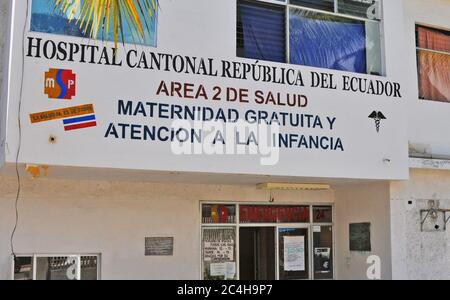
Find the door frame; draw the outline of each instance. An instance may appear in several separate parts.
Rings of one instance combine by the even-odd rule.
[[[332,253],[331,251],[333,266],[333,279],[336,279],[336,271],[337,267],[336,262],[336,215],[335,204],[332,202],[316,202],[306,203],[302,202],[298,203],[292,202],[280,202],[274,203],[241,201],[221,201],[199,200],[199,225],[200,237],[199,244],[200,248],[199,255],[200,263],[199,276],[200,280],[204,280],[203,275],[203,251],[202,246],[203,228],[224,228],[222,227],[234,228],[236,233],[235,249],[236,257],[236,280],[240,280],[240,264],[239,251],[240,243],[239,228],[244,227],[274,227],[276,231],[275,233],[276,255],[276,274],[275,278],[279,281],[279,257],[278,228],[306,228],[308,231],[309,260],[308,264],[309,270],[309,278],[304,280],[314,280],[313,231],[314,226],[332,226]],[[239,210],[239,205],[252,205],[256,206],[260,205],[287,206],[309,206],[309,223],[240,223]],[[235,205],[236,209],[235,219],[235,223],[227,223],[211,224],[202,222],[202,205]],[[328,223],[313,223],[313,206],[327,206],[332,208],[332,222]]]
[[[314,279],[313,276],[313,272],[312,268],[313,266],[311,256],[312,247],[311,243],[312,239],[311,232],[311,223],[299,225],[295,223],[293,224],[289,224],[292,226],[286,225],[288,226],[282,225],[276,226],[276,276],[276,280],[280,280],[279,277],[280,260],[279,253],[280,248],[279,237],[279,229],[306,229],[308,234],[308,239],[305,239],[305,243],[308,243],[308,278],[306,279],[298,279],[301,280],[310,280]]]
[[[253,226],[250,224],[245,223],[245,225],[237,225],[236,228],[236,233],[237,231],[236,238],[237,239],[236,246],[236,258],[237,262],[239,261],[237,264],[237,268],[239,269],[239,271],[237,270],[237,280],[240,280],[240,252],[239,253],[240,245],[240,238],[238,241],[238,237],[240,233],[240,228],[273,228],[274,230],[275,257],[274,256],[275,264],[275,270],[277,270],[276,268],[278,264],[278,256],[276,252],[278,243],[277,238],[278,237],[277,232],[278,228],[277,228],[276,224],[271,223],[271,224],[267,223],[259,224],[258,222],[257,226]],[[276,273],[275,276],[275,280],[278,280],[276,276]]]

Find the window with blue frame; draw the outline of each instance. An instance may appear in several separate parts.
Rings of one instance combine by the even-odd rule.
[[[381,5],[379,0],[281,0],[268,2],[260,0],[238,0],[237,55],[240,57],[287,63],[359,73],[378,75],[383,75],[381,43]]]
[[[334,8],[334,4],[335,0],[290,0],[289,3],[292,4],[300,6],[308,7],[309,8],[322,10],[329,11],[333,12],[335,7]]]
[[[81,5],[79,5],[78,11],[75,11],[75,18],[70,23],[68,20],[68,14],[73,10],[69,7],[66,14],[55,9],[52,1],[44,0],[33,0],[31,6],[31,10],[30,31],[52,34],[63,35],[78,37],[89,38],[89,34],[80,29],[76,23],[77,17],[80,13],[80,9]],[[134,39],[129,26],[126,21],[123,24],[123,38],[119,33],[119,42],[139,44],[156,47],[157,23],[157,15],[154,15],[148,25],[149,30],[145,30],[145,36],[142,40],[138,41]],[[110,30],[109,34],[100,35],[98,38],[103,40],[112,41],[114,40],[112,30]],[[85,0],[81,0],[82,3]]]
[[[290,8],[290,63],[311,66],[317,66],[330,69],[349,71],[359,73],[366,73],[366,49],[365,26],[364,21],[348,19],[295,8]]]
[[[247,1],[238,1],[238,20],[237,29],[238,27],[237,42],[238,56],[249,58],[280,62],[285,62],[286,58],[285,46],[286,42],[285,29],[286,25],[285,12],[284,8],[280,6],[269,5]]]

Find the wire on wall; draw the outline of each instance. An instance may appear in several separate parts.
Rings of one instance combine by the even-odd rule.
[[[15,201],[15,221],[13,229],[11,233],[10,242],[11,248],[11,252],[14,258],[14,261],[16,261],[16,255],[14,245],[14,238],[18,227],[19,221],[19,203],[21,192],[21,181],[19,169],[19,159],[21,147],[22,137],[21,109],[22,103],[23,88],[25,68],[25,40],[29,14],[29,0],[26,0],[26,16],[23,27],[22,38],[22,59],[21,74],[20,93],[18,101],[18,116],[17,114],[18,122],[18,142],[16,155],[15,160],[15,168],[17,180],[17,189]]]

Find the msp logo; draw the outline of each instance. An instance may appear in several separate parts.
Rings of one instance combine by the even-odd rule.
[[[76,89],[76,76],[71,70],[57,69],[49,69],[49,71],[45,73],[45,82],[44,93],[48,95],[49,98],[54,99],[64,99],[68,100],[72,99],[75,95]]]

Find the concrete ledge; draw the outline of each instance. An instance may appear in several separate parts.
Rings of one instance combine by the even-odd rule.
[[[409,161],[409,165],[411,169],[424,169],[443,170],[450,170],[450,160],[436,159],[416,158],[410,158]]]

